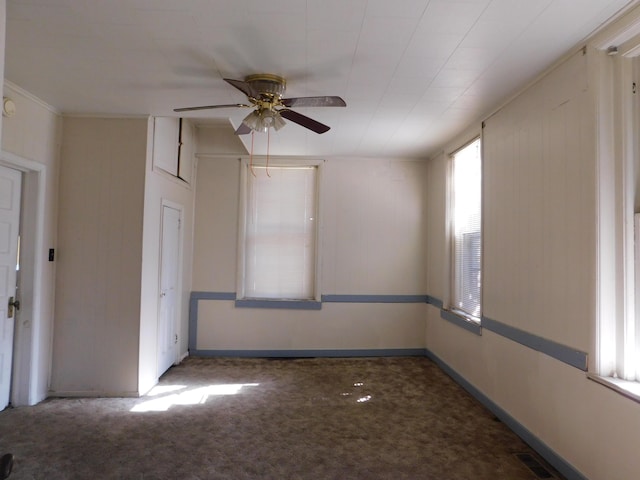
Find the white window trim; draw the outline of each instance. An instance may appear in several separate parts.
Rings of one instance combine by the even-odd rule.
[[[481,272],[484,272],[483,238],[484,236],[484,167],[483,154],[484,144],[482,136],[482,131],[475,133],[470,139],[448,151],[447,155],[446,196],[446,204],[445,221],[447,226],[446,231],[445,253],[447,260],[447,265],[445,283],[447,286],[443,300],[443,304],[447,311],[474,325],[480,325],[482,316],[483,306],[483,290],[481,282],[480,295],[480,315],[476,317],[456,308],[453,304],[454,298],[454,285],[455,279],[453,273],[455,270],[454,263],[455,261],[453,244],[455,240],[453,229],[453,210],[454,206],[453,195],[453,158],[456,153],[478,140],[480,140],[482,177],[481,200]]]
[[[640,142],[634,133],[640,126],[640,112],[637,107],[639,102],[632,90],[634,80],[633,63],[640,55],[640,10],[636,11],[611,33],[599,35],[594,41],[594,60],[590,80],[596,86],[597,136],[597,230],[596,245],[597,259],[594,340],[595,355],[589,361],[589,378],[640,403],[640,371],[630,372],[629,367],[640,370],[632,357],[640,355],[640,347],[636,330],[640,325],[640,293],[638,289],[640,258],[635,252],[634,233],[634,207],[636,191],[636,174],[634,160],[640,152]],[[610,47],[615,47],[617,54],[611,54]],[[626,381],[625,377],[635,378]]]
[[[322,245],[321,241],[322,223],[322,203],[323,167],[326,160],[320,159],[276,159],[270,158],[268,165],[272,167],[313,166],[317,167],[316,187],[317,220],[315,233],[316,249],[314,279],[314,293],[312,301],[321,302],[321,285]],[[246,252],[245,243],[246,235],[247,203],[247,181],[251,163],[249,158],[241,158],[240,183],[239,216],[237,254],[237,273],[236,294],[237,300],[258,300],[251,297],[245,297],[245,267],[246,261],[245,256]],[[309,300],[281,299],[260,299],[260,301],[271,302],[287,302],[298,303],[309,302]],[[265,167],[267,158],[262,157],[258,158],[254,157],[252,162],[254,166]]]

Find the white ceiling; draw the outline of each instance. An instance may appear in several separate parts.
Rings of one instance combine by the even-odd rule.
[[[7,0],[6,78],[67,114],[172,115],[175,107],[245,102],[243,95],[221,79],[225,77],[239,79],[256,72],[283,75],[288,81],[286,96],[340,95],[347,102],[347,108],[310,108],[297,110],[333,127],[321,136],[292,123],[270,137],[270,153],[276,155],[425,157],[518,89],[583,40],[619,10],[639,0],[111,0]],[[248,111],[243,109],[216,109],[189,116],[238,124]],[[255,153],[263,152],[266,135],[256,134]]]

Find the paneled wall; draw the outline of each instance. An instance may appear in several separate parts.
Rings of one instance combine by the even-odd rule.
[[[144,218],[142,256],[142,275],[141,302],[139,315],[140,327],[139,380],[139,390],[146,393],[157,381],[159,373],[157,369],[158,322],[160,265],[162,201],[168,201],[181,210],[181,234],[182,250],[179,255],[182,262],[179,268],[179,281],[180,291],[178,298],[177,353],[179,357],[184,357],[187,353],[189,302],[191,287],[193,256],[194,186],[153,166],[152,148],[157,153],[157,146],[152,145],[153,131],[153,119],[149,119],[146,165],[145,170]]]
[[[23,170],[24,185],[23,189],[21,259],[22,283],[20,320],[16,325],[14,348],[14,362],[12,404],[17,405],[34,404],[44,399],[48,395],[54,316],[54,288],[56,263],[47,261],[45,249],[57,248],[58,178],[62,119],[54,109],[13,84],[5,81],[4,96],[11,98],[16,106],[15,116],[3,118],[2,139],[2,150],[20,157],[11,159],[3,158],[8,164]],[[44,198],[38,200],[40,192]]]
[[[542,79],[536,86],[485,122],[484,135],[484,227],[483,312],[486,316],[583,351],[589,351],[591,344],[590,333],[594,310],[593,291],[595,268],[595,116],[587,84],[587,55],[578,52],[565,62],[558,71]]]
[[[207,137],[214,133],[202,129],[200,133],[195,222],[193,289],[204,294],[226,293],[232,296],[224,300],[204,299],[198,301],[197,318],[192,318],[196,350],[203,352],[237,351],[249,353],[261,350],[288,351],[410,350],[424,348],[424,315],[427,305],[419,300],[408,303],[373,303],[380,301],[393,301],[393,295],[423,297],[426,290],[425,246],[426,238],[425,201],[426,162],[412,160],[335,158],[327,159],[322,165],[320,229],[321,271],[321,294],[342,296],[367,295],[366,299],[353,303],[323,303],[320,311],[245,308],[235,307],[233,299],[236,288],[241,155],[219,154]]]
[[[322,189],[322,290],[324,294],[392,294],[415,295],[424,294],[426,289],[425,249],[426,233],[426,220],[425,216],[426,198],[424,188],[426,181],[426,163],[421,160],[385,159],[358,159],[332,158],[326,161]]]
[[[147,152],[147,119],[131,119],[77,118],[67,117],[64,121],[60,178],[58,251],[56,289],[56,317],[53,354],[51,389],[54,393],[113,394],[138,394],[138,346],[140,331],[142,238],[145,182],[145,164]]]
[[[483,316],[487,326],[492,321],[501,328],[483,328],[481,337],[443,320],[437,307],[428,308],[426,341],[428,350],[456,374],[519,424],[520,431],[534,436],[545,451],[550,452],[572,469],[592,479],[634,479],[640,469],[640,461],[634,450],[640,441],[640,405],[587,379],[586,372],[554,357],[549,351],[549,346],[594,356],[596,253],[596,111],[589,79],[589,53],[577,52],[485,121],[483,132],[484,191],[483,276]],[[442,154],[430,162],[428,216],[430,220],[428,247],[429,274],[428,293],[439,298],[447,297],[445,223],[447,154]],[[525,345],[528,338],[544,345],[540,350]],[[465,137],[452,142],[451,149],[470,139]]]
[[[64,118],[59,207],[58,269],[56,287],[57,302],[51,389],[55,394],[74,395],[137,395],[145,392],[156,383],[159,375],[157,368],[159,269],[162,202],[168,201],[182,210],[181,236],[182,244],[178,301],[177,358],[187,354],[189,294],[191,290],[191,276],[193,233],[193,186],[153,167],[153,118]]]

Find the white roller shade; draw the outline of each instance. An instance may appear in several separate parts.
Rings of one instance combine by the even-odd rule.
[[[290,167],[269,167],[267,176],[267,169],[263,167],[253,167],[254,176],[251,172],[247,173],[247,191],[245,241],[245,261],[244,290],[245,298],[288,299],[314,299],[314,293],[316,245],[317,201],[317,166]]]

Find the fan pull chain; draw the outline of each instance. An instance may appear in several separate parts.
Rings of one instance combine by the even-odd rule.
[[[254,133],[255,133],[252,129],[251,134],[251,141],[250,160],[250,170],[253,176],[256,177],[256,175],[253,168],[253,160],[254,140]]]
[[[270,148],[270,130],[268,127],[267,132],[267,149],[266,168],[266,173],[269,178],[271,177],[270,173],[269,172],[269,162],[270,154],[269,156]]]

